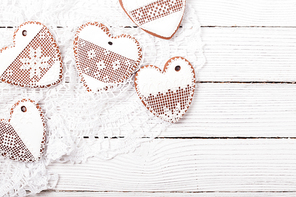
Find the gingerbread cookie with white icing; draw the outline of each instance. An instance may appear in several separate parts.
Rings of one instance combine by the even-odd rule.
[[[47,27],[39,22],[35,22],[29,21],[19,26],[19,27],[15,32],[13,38],[13,46],[0,49],[0,75],[3,82],[24,87],[37,88],[43,88],[58,84],[62,80],[63,70],[62,61],[60,51],[58,46],[52,35]]]
[[[137,73],[135,77],[135,87],[138,95],[142,102],[148,110],[156,116],[166,121],[174,123],[178,121],[186,112],[191,104],[195,89],[195,74],[193,66],[191,65],[189,61],[182,57],[172,57],[165,65],[163,71],[159,68],[152,65],[148,65],[140,69]]]
[[[33,101],[28,99],[24,99],[17,102],[11,109],[10,114],[11,116],[9,120],[0,120],[0,155],[16,161],[29,162],[34,162],[38,161],[41,157],[43,153],[45,148],[46,132],[46,127],[44,117],[40,106]]]
[[[106,90],[115,86],[120,83],[122,83],[134,73],[142,58],[142,50],[138,41],[130,35],[125,34],[113,37],[107,27],[101,23],[93,22],[85,23],[77,30],[74,41],[74,53],[76,60],[76,67],[79,73],[81,79],[88,91],[92,91],[96,92],[102,90]]]
[[[135,24],[148,33],[157,37],[165,39],[171,39],[178,29],[181,23],[185,10],[186,0],[119,0],[119,2],[124,11]]]

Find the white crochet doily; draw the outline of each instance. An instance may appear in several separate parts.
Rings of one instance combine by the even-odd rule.
[[[121,8],[117,0],[101,0],[75,1],[71,0],[63,1],[59,0],[51,1],[28,1],[24,0],[14,1],[2,0],[0,10],[0,48],[11,45],[13,33],[20,24],[27,21],[39,21],[46,25],[53,34],[61,50],[64,66],[64,77],[62,82],[56,86],[46,89],[32,89],[13,86],[5,83],[0,83],[0,92],[1,96],[0,107],[1,118],[8,119],[11,106],[18,100],[25,98],[30,98],[40,104],[44,113],[47,126],[47,141],[45,153],[41,161],[34,163],[21,163],[0,157],[0,196],[6,195],[11,196],[33,194],[49,188],[53,188],[58,179],[58,175],[51,175],[46,168],[51,162],[69,162],[78,163],[86,161],[90,157],[98,157],[109,160],[118,154],[125,153],[135,150],[141,143],[150,141],[166,130],[168,126],[174,126],[155,117],[144,107],[137,95],[134,86],[133,77],[118,87],[107,92],[92,93],[88,92],[81,82],[75,67],[75,61],[73,53],[73,40],[77,27],[86,22],[100,22],[108,26],[114,35],[129,34],[136,38],[140,43],[143,49],[143,58],[140,66],[151,64],[163,68],[166,61],[175,56],[183,56],[192,63],[198,78],[198,73],[204,64],[203,45],[200,34],[201,29],[194,9],[188,3],[186,8],[181,27],[171,40],[165,40],[151,36],[135,26]]]

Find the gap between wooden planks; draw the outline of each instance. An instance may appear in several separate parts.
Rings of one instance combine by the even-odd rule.
[[[187,2],[196,6],[201,24],[205,26],[223,26],[223,28],[203,28],[203,37],[206,44],[205,50],[208,62],[198,77],[203,81],[212,81],[217,84],[205,85],[199,84],[195,99],[197,103],[193,105],[187,115],[178,126],[169,128],[168,132],[161,135],[170,137],[195,136],[216,137],[212,143],[211,139],[204,140],[207,145],[198,143],[199,139],[191,140],[197,143],[191,148],[178,152],[182,147],[172,147],[176,156],[190,161],[188,165],[197,166],[193,170],[185,173],[203,172],[195,175],[202,179],[194,179],[195,183],[199,180],[198,184],[211,190],[236,189],[255,191],[254,193],[246,193],[245,196],[262,196],[257,191],[268,190],[290,191],[295,185],[295,170],[294,145],[289,144],[290,139],[281,139],[274,142],[271,138],[295,136],[295,108],[294,98],[295,54],[295,10],[295,1],[260,1],[254,0],[248,1],[221,1],[217,0],[201,1],[192,0]],[[62,181],[67,181],[75,186],[72,173],[78,172],[77,179],[81,175],[86,181],[93,177],[95,182],[100,176],[94,178],[91,172],[100,172],[110,165],[114,172],[114,178],[118,177],[117,171],[122,168],[125,159],[121,156],[112,163],[91,160],[89,178],[82,174],[87,169],[88,165],[83,169],[76,165],[68,170],[58,165],[51,168],[62,168],[60,184],[66,184]],[[259,138],[256,145],[252,143],[252,139],[232,139],[238,144],[234,145],[224,138],[222,146],[218,136],[247,136],[263,138],[271,143],[266,147]],[[220,144],[217,158],[206,151],[190,156],[186,151],[196,151],[206,145],[209,149],[216,144]],[[147,179],[147,187],[154,184],[148,179],[156,174],[138,174],[134,180],[140,180],[140,186]],[[128,179],[126,185],[123,178],[119,184],[125,190],[127,185],[135,187],[137,183]],[[166,183],[169,186],[178,182],[187,190],[186,182],[180,179]],[[129,176],[125,165],[131,164],[127,160],[119,177]],[[136,162],[135,169],[149,169],[150,165],[143,165]],[[238,154],[233,150],[228,151],[223,147],[243,149],[242,153]],[[244,196],[244,193],[233,194],[229,193],[223,194],[219,193],[219,196]],[[175,162],[180,165],[177,171],[183,172],[186,167],[185,163]],[[276,82],[287,82],[292,84],[260,84],[267,81]],[[168,162],[160,169],[172,168],[174,163]],[[241,81],[257,81],[259,84],[242,84]],[[159,180],[164,181],[159,185],[167,188],[163,178]],[[91,187],[83,186],[86,190],[98,183],[90,183]],[[184,144],[188,144],[188,139],[182,139]],[[230,28],[237,25],[246,27],[238,28]],[[164,139],[169,143],[175,143],[170,139]],[[141,160],[146,156],[138,153]],[[220,81],[232,83],[221,85]],[[111,177],[103,173],[103,177],[107,176],[109,182]],[[100,183],[106,184],[102,177]],[[262,194],[270,196],[272,192]],[[205,194],[213,197],[217,194]],[[199,164],[201,160],[208,163]],[[260,26],[256,29],[249,26]],[[163,152],[159,157],[167,155]],[[116,186],[116,181],[110,184]],[[273,28],[260,28],[268,26]],[[146,195],[141,193],[134,193],[141,195]],[[175,187],[171,187],[173,192]],[[184,194],[174,194],[179,196]],[[70,196],[74,195],[71,191]],[[236,82],[240,84],[231,84]],[[269,154],[270,158],[266,158]],[[125,172],[125,176],[121,175]]]
[[[240,139],[249,138],[291,138],[296,137],[296,99],[296,90],[294,84],[284,83],[258,83],[254,84],[250,83],[198,83],[196,88],[194,99],[188,111],[180,121],[172,125],[165,131],[160,134],[160,138],[177,138],[184,139],[193,138],[197,139],[204,138],[233,138],[240,137]],[[125,134],[123,128],[118,135],[108,136],[112,138],[124,138]],[[113,107],[119,111],[124,104],[116,102]],[[96,136],[90,137],[85,135],[85,140],[93,140]]]
[[[295,192],[294,187],[296,183],[296,139],[253,139],[233,140],[229,139],[213,140],[209,139],[205,140],[197,139],[192,140],[184,139],[169,139],[163,140],[159,139],[151,142],[142,144],[135,152],[127,154],[120,155],[113,159],[109,160],[102,160],[95,158],[90,159],[87,163],[73,165],[68,163],[53,163],[48,168],[51,173],[58,173],[60,177],[56,190],[93,191],[101,191],[168,192],[245,192],[251,191],[262,192],[268,191],[277,192],[285,191]]]
[[[272,0],[274,1],[266,0],[247,0],[249,1],[241,0],[232,1],[230,0],[209,0],[205,1],[199,0],[188,0],[187,5],[194,6],[197,11],[200,22],[202,26],[225,26],[229,27],[242,26],[266,26],[289,27],[296,27],[296,15],[295,11],[296,3],[294,0]]]
[[[296,43],[296,28],[202,28],[202,39],[205,44],[204,51],[207,61],[207,62],[198,75],[200,81],[231,82],[295,82],[296,70]]]
[[[287,82],[294,83],[296,74],[296,46],[296,28],[240,28],[231,28],[205,27],[202,30],[202,39],[205,44],[204,51],[207,61],[205,66],[197,74],[198,80],[204,82],[239,82]],[[0,28],[0,31],[8,31],[12,33],[11,29],[7,28]],[[186,57],[190,61],[190,57]],[[155,65],[160,67],[162,65]]]

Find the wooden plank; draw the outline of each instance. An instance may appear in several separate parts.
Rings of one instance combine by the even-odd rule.
[[[248,191],[290,191],[295,192],[295,140],[284,139],[278,140],[267,139],[263,140],[240,140],[236,139],[228,140],[193,140],[168,139],[164,140],[155,140],[151,143],[144,144],[134,153],[117,157],[109,161],[101,161],[97,159],[91,159],[89,163],[79,165],[65,164],[54,164],[49,167],[51,171],[61,174],[60,181],[57,188],[62,190],[113,191],[150,191],[159,193],[151,193],[139,192],[134,193],[110,192],[45,192],[41,194],[55,196],[91,196],[95,195],[104,196],[115,196],[119,194],[126,196],[226,196],[277,196],[282,193],[257,193]],[[188,5],[195,6],[202,25],[207,26],[279,26],[279,28],[243,28],[203,28],[203,38],[206,44],[205,51],[208,63],[200,73],[199,79],[203,81],[294,81],[296,57],[295,22],[296,24],[295,1],[290,0],[284,1],[250,1],[188,0]],[[295,102],[294,85],[286,84],[198,84],[195,100],[186,117],[161,135],[165,137],[235,137],[239,136],[276,137],[295,137]],[[210,193],[181,193],[185,191],[194,192],[210,191]],[[223,193],[211,193],[211,191],[227,191]],[[73,22],[72,15],[67,19]],[[284,193],[292,196],[296,193]],[[179,193],[169,193],[177,190]],[[96,9],[91,9],[94,14]],[[60,16],[66,15],[62,12]]]
[[[295,84],[268,84],[258,83],[254,84],[248,83],[198,83],[192,103],[184,117],[178,122],[172,125],[165,131],[161,133],[160,137],[296,137],[296,97]],[[119,113],[124,117],[135,110],[142,110],[142,114],[140,119],[132,123],[137,125],[149,115],[148,110],[143,106],[141,102],[136,103],[128,111],[126,106],[133,105],[130,101],[119,102],[121,99],[113,99],[114,105],[109,111],[108,116]],[[120,130],[112,128],[112,124],[105,129],[111,129],[113,134],[108,137],[125,136],[126,132],[130,133],[130,125],[122,124]],[[122,95],[122,97],[130,98],[130,95],[134,94],[131,100],[137,101],[138,98],[133,89]],[[70,118],[76,118],[76,115]],[[96,136],[91,136],[92,139]]]
[[[204,81],[274,81],[295,82],[296,70],[296,43],[296,39],[294,35],[296,34],[296,28],[202,28],[202,38],[205,44],[204,51],[207,61],[206,65],[198,73],[199,80]],[[4,46],[12,42],[11,29],[0,28],[0,32],[1,43],[4,42],[0,47]]]
[[[48,168],[50,173],[58,173],[60,177],[56,190],[95,191],[127,191],[180,192],[214,192],[218,191],[223,192],[242,192],[255,191],[259,192],[270,191],[291,191],[295,192],[296,176],[296,140],[289,139],[273,140],[269,139],[227,140],[190,140],[172,139],[170,140],[155,140],[150,143],[145,143],[133,153],[120,155],[111,160],[102,160],[94,158],[85,163],[74,165],[70,163],[57,163],[51,164]]]
[[[275,0],[271,1],[267,0],[247,0],[249,1],[241,0],[232,1],[230,0],[209,0],[205,1],[201,0],[188,0],[188,5],[194,6],[197,10],[198,16],[200,21],[203,26],[296,26],[296,11],[295,13],[296,2],[293,0]]]
[[[296,99],[295,84],[267,84],[260,83],[256,84],[244,83],[199,83],[197,86],[192,104],[187,112],[180,121],[172,125],[165,131],[161,133],[160,137],[296,137]],[[119,102],[121,98],[113,100],[114,104],[111,109],[108,109],[108,116],[120,113],[122,118],[136,110],[142,110],[142,115],[133,124],[137,125],[149,115],[148,110],[143,106],[141,102],[138,102],[138,97],[132,89],[122,96],[130,99],[130,95],[134,94],[131,100],[135,99],[134,104],[129,101]],[[110,137],[125,136],[126,132],[130,133],[130,124],[123,124],[119,130],[112,124],[104,129],[110,129]],[[76,114],[75,116],[68,117],[72,119],[79,118]],[[127,109],[127,105],[132,107]],[[95,135],[90,137],[94,139]],[[134,134],[142,133],[140,132]]]
[[[236,81],[240,82],[245,81],[260,81],[264,82],[268,81],[295,82],[296,70],[296,28],[202,28],[202,38],[205,44],[204,51],[207,62],[203,69],[197,72],[198,79],[201,81]],[[1,42],[5,42],[1,47],[12,43],[12,29],[6,29],[2,28],[0,31]]]
[[[238,137],[275,137],[279,136],[284,137],[296,137],[296,99],[295,85],[291,84],[231,84],[227,83],[223,84],[209,83],[198,84],[194,99],[188,111],[185,115],[183,119],[169,127],[167,131],[162,132],[161,136],[166,137]]]
[[[165,193],[164,192],[160,193],[148,192],[150,193],[142,192],[75,192],[77,191],[71,192],[64,192],[46,191],[36,195],[36,196],[53,197],[82,197],[80,196],[89,197],[97,196],[104,197],[111,197],[118,196],[123,197],[127,196],[144,197],[167,197],[165,196],[174,197],[235,197],[233,196],[247,197],[251,196],[256,197],[265,197],[267,196],[272,197],[276,197],[284,195],[285,196],[295,196],[295,192],[265,192],[261,193],[249,192],[225,192],[227,193],[219,192],[212,192],[208,193],[204,192],[200,193],[186,193],[182,192],[178,193],[173,193],[169,192]]]
[[[267,0],[247,0],[249,1],[241,0],[232,1],[230,0],[209,0],[205,1],[201,0],[187,0],[187,6],[193,7],[196,9],[201,25],[206,26],[283,26],[296,27],[296,15],[295,11],[296,3],[294,0],[275,0],[271,1]],[[90,1],[81,3],[73,4],[73,2],[67,2],[70,4],[63,6],[69,8],[66,10],[61,10],[60,15],[52,14],[54,9],[49,9],[45,12],[52,17],[51,21],[59,21],[60,24],[51,24],[54,25],[78,25],[86,20],[97,21],[107,20],[97,12],[101,11],[100,2]],[[4,7],[3,12],[3,19],[0,26],[14,26],[20,24],[10,24],[14,22],[10,19],[14,17],[20,17],[19,13],[13,13],[9,12]],[[123,11],[121,12],[119,5],[110,11],[114,13],[113,19],[108,18],[108,22],[113,23],[117,21],[115,19],[124,16]],[[40,8],[44,5],[36,1],[34,4],[35,8]],[[125,25],[134,25],[126,16]],[[83,13],[85,18],[77,18],[76,13]],[[65,15],[67,16],[65,20]],[[11,17],[7,18],[7,16]]]
[[[206,65],[203,68],[198,74],[199,80],[204,81],[291,81],[295,82],[296,70],[296,28],[202,28],[202,38],[205,44],[204,51],[207,61]]]

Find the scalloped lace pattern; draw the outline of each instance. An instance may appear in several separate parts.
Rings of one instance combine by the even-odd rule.
[[[1,96],[0,109],[1,118],[8,119],[11,106],[18,100],[25,98],[30,98],[40,104],[44,113],[47,126],[47,140],[45,153],[42,159],[36,163],[21,163],[0,157],[0,196],[21,196],[38,193],[42,190],[54,187],[59,175],[53,175],[46,169],[51,162],[71,162],[76,163],[85,162],[88,158],[96,156],[105,159],[110,159],[119,154],[131,152],[141,144],[152,140],[163,132],[171,125],[152,115],[141,102],[134,88],[133,77],[112,90],[97,93],[87,92],[80,80],[75,65],[75,60],[73,50],[73,40],[77,27],[86,22],[100,22],[108,26],[113,35],[129,34],[139,41],[143,49],[143,58],[140,66],[150,64],[160,67],[170,58],[176,56],[182,56],[189,60],[195,68],[197,76],[205,61],[200,33],[200,26],[195,11],[191,6],[187,5],[181,28],[177,32],[171,40],[165,40],[154,37],[137,28],[125,14],[117,0],[102,0],[76,1],[68,0],[62,1],[58,0],[46,1],[6,1],[2,2],[0,9],[0,26],[5,28],[0,28],[0,48],[11,45],[13,33],[17,26],[26,21],[33,20],[39,21],[46,25],[53,34],[61,50],[65,71],[63,81],[58,85],[45,89],[33,89],[17,87],[4,83],[0,83],[0,92]]]

